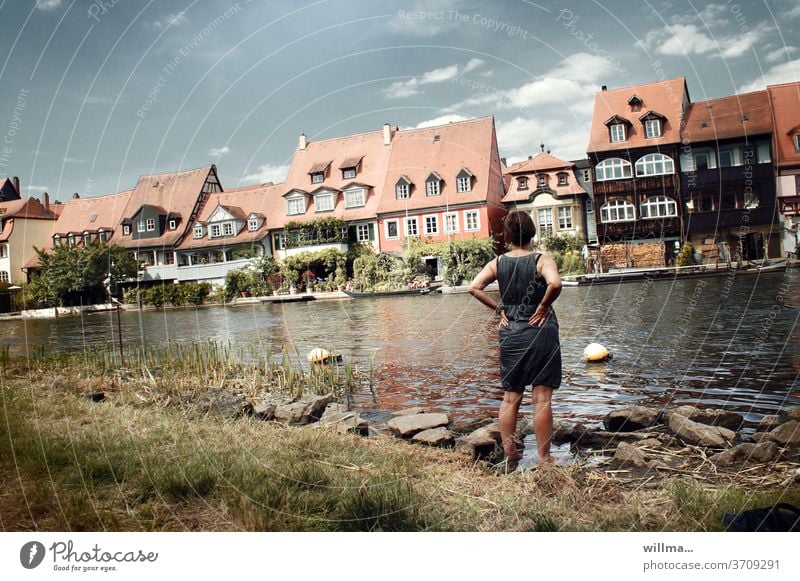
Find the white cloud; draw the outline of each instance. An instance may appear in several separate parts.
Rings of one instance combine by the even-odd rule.
[[[416,125],[415,128],[419,129],[451,123],[469,120],[475,118],[457,114],[447,114],[436,118],[424,121]]]
[[[417,0],[414,4],[408,3],[391,15],[388,21],[388,28],[390,32],[394,33],[426,38],[438,36],[447,29],[461,25],[450,16],[456,12],[458,0]]]
[[[259,167],[255,173],[245,175],[242,179],[242,183],[264,183],[268,182],[279,183],[285,181],[289,169],[289,165],[274,165],[266,164]]]
[[[797,47],[791,46],[786,46],[786,47],[774,50],[770,52],[764,57],[767,62],[772,62],[772,63],[788,59],[791,54],[797,52]]]
[[[444,82],[455,78],[458,74],[458,65],[451,65],[451,66],[434,69],[425,73],[420,77],[413,78],[407,81],[400,81],[391,84],[384,92],[388,98],[403,98],[421,93],[419,87],[425,85]]]
[[[688,13],[672,16],[669,21],[673,24],[690,24],[697,21],[701,22],[704,26],[711,27],[722,25],[727,23],[728,19],[723,16],[732,14],[731,9],[728,5],[712,3],[706,6],[699,12]]]
[[[751,50],[757,42],[766,36],[773,30],[769,27],[762,24],[742,33],[731,36],[720,35],[710,36],[696,25],[692,24],[678,24],[650,31],[640,44],[661,54],[674,56],[697,55],[708,55],[725,58],[733,58],[741,56]]]
[[[49,192],[50,188],[46,186],[39,186],[32,185],[21,188],[25,190],[28,195],[39,193]]]
[[[43,11],[50,11],[58,9],[63,3],[63,0],[36,0],[36,9]]]
[[[800,16],[800,5],[794,7],[790,10],[783,16],[787,17],[792,18]]]
[[[228,146],[224,146],[220,148],[211,148],[209,151],[209,155],[213,157],[218,157],[225,154],[229,153],[231,151],[229,147]]]
[[[745,84],[737,91],[740,93],[764,89],[768,85],[797,81],[800,77],[800,59],[797,59],[776,65],[771,68],[760,77]]]
[[[502,149],[501,154],[512,163],[516,160],[526,159],[528,155],[534,155],[541,151],[540,143],[544,143],[546,148],[550,150],[554,156],[567,161],[585,157],[585,153],[588,139],[588,120],[585,130],[577,130],[575,121],[566,122],[555,119],[542,120],[519,117],[497,124],[498,142]]]
[[[188,22],[188,19],[185,15],[185,11],[181,11],[176,13],[167,15],[164,19],[152,22],[151,25],[156,28],[164,28],[172,26],[175,27],[179,26]]]
[[[461,74],[464,74],[470,72],[478,68],[484,64],[484,60],[477,58],[473,58],[466,64]]]

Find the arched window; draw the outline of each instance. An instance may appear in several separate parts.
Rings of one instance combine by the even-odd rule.
[[[677,203],[672,199],[666,196],[652,196],[640,204],[641,218],[660,218],[677,216]]]
[[[520,190],[524,190],[528,189],[528,178],[523,176],[518,178],[517,179],[517,189]]]
[[[618,222],[631,221],[635,220],[635,206],[624,200],[612,200],[603,205],[600,210],[601,218],[601,222],[605,223],[610,222]]]
[[[674,161],[669,157],[662,154],[655,153],[646,155],[639,159],[635,164],[636,176],[646,176],[674,174]]]
[[[632,170],[630,162],[620,158],[609,158],[598,164],[595,169],[596,177],[596,181],[605,181],[632,177]]]

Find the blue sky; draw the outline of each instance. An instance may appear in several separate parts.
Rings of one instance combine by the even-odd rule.
[[[585,155],[594,94],[603,84],[611,88],[685,75],[693,102],[761,88],[767,84],[800,79],[800,4],[795,0],[716,2],[607,0],[603,2],[420,0],[357,2],[353,0],[0,0],[0,76],[4,97],[0,106],[0,131],[3,135],[0,175],[19,175],[28,194],[38,196],[46,189],[56,199],[67,200],[74,191],[88,197],[131,188],[139,175],[217,164],[225,187],[281,179],[302,132],[315,139],[377,129],[387,122],[406,128],[494,114],[501,154],[513,162],[538,152],[541,141],[558,157],[572,160]]]

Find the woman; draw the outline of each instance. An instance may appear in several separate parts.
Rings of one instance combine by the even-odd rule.
[[[555,262],[545,255],[529,250],[536,230],[531,218],[526,212],[516,211],[507,216],[504,229],[506,242],[510,244],[511,250],[488,263],[471,284],[469,291],[474,297],[500,315],[500,366],[504,395],[499,414],[499,426],[508,469],[513,471],[521,457],[515,436],[519,409],[526,386],[533,385],[534,427],[540,463],[551,463],[550,449],[553,426],[551,400],[553,390],[560,386],[562,372],[558,322],[551,306],[561,292],[562,285]],[[499,285],[501,301],[497,301],[483,289],[496,279]]]

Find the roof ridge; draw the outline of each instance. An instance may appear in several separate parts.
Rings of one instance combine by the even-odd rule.
[[[701,105],[705,103],[709,103],[715,101],[719,101],[727,99],[738,99],[745,96],[753,95],[761,93],[768,97],[768,92],[766,88],[761,90],[751,91],[744,93],[719,97],[714,98],[701,101],[697,101],[690,103],[690,106]]]
[[[646,87],[652,85],[661,84],[681,80],[685,83],[685,77],[681,75],[670,79],[665,79],[643,83],[625,86],[612,89],[600,90],[596,92],[596,94],[605,93],[616,92],[620,91],[633,89],[639,87]]]
[[[195,172],[202,170],[207,170],[210,172],[214,164],[203,166],[191,169],[168,172],[157,173],[147,174],[141,174],[138,179],[137,182],[144,178],[148,177],[152,177],[168,175],[172,175],[188,173]]]

